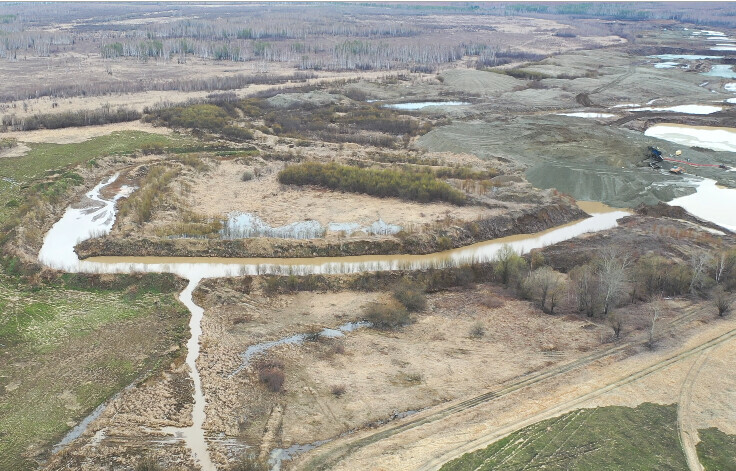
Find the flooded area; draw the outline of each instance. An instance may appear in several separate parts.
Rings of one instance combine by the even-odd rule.
[[[380,219],[368,225],[363,225],[353,222],[329,222],[326,227],[315,220],[307,220],[294,222],[286,225],[273,227],[256,215],[249,213],[232,213],[224,223],[219,235],[224,239],[235,239],[261,237],[301,239],[312,239],[325,237],[328,232],[339,233],[349,236],[357,232],[373,235],[392,235],[401,231],[402,227],[394,224],[389,224]]]
[[[389,108],[400,110],[411,111],[418,110],[429,107],[438,106],[457,106],[470,105],[470,102],[454,101],[449,101],[445,102],[415,102],[409,103],[387,104],[382,106]]]
[[[235,376],[247,367],[255,356],[259,355],[273,348],[283,345],[299,345],[311,339],[318,338],[337,338],[342,337],[346,334],[362,328],[369,327],[372,325],[370,322],[360,321],[347,323],[334,328],[327,328],[315,333],[304,333],[292,335],[281,339],[265,342],[250,346],[240,355],[241,359],[241,364],[228,377]]]
[[[716,181],[710,179],[692,180],[692,182],[696,187],[697,191],[693,194],[674,199],[668,203],[674,206],[679,206],[691,213],[701,218],[717,224],[732,231],[736,231],[736,189],[724,188],[717,185]]]
[[[722,59],[725,57],[721,55],[704,55],[682,54],[662,54],[658,55],[650,56],[650,57],[656,58],[668,61],[681,60],[691,60]]]
[[[557,113],[557,115],[562,116],[574,117],[583,118],[601,118],[599,119],[608,118],[614,118],[618,116],[610,113],[604,113],[582,112],[573,112],[571,113]]]
[[[678,106],[666,107],[646,107],[633,109],[629,110],[633,112],[650,111],[658,111],[690,114],[701,115],[705,115],[715,113],[723,110],[723,106],[707,105],[676,105]]]
[[[726,64],[721,64],[717,65],[713,65],[710,71],[702,74],[702,75],[711,77],[730,78],[736,78],[736,71],[734,71],[733,66]]]
[[[721,151],[736,152],[736,128],[726,128],[699,126],[693,126],[674,124],[657,124],[650,127],[645,131],[645,135],[669,141],[674,143],[691,147],[700,147],[717,151]]]

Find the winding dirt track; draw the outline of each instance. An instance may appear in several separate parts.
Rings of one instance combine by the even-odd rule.
[[[685,454],[690,471],[703,471],[704,469],[698,458],[696,447],[698,435],[691,416],[691,403],[692,393],[696,383],[699,374],[707,360],[708,355],[715,346],[700,353],[690,368],[681,386],[678,404],[678,430],[682,447]]]
[[[438,406],[428,414],[385,427],[378,431],[363,437],[339,441],[316,450],[313,456],[301,465],[299,469],[316,470],[324,470],[332,468],[346,457],[362,448],[426,424],[437,422],[548,379],[560,376],[573,370],[587,366],[597,361],[623,354],[632,346],[644,344],[642,340],[631,341],[607,348],[562,365],[560,365],[519,378],[498,390],[485,393],[461,402]],[[651,373],[690,356],[695,350],[699,352],[718,339],[722,343],[736,336],[736,328],[711,341],[662,361],[628,377],[528,418],[508,425],[454,450],[451,456],[445,455],[435,458],[419,468],[423,470],[436,469],[446,462],[465,453],[486,445],[518,429],[557,414],[563,411],[622,385],[627,384]],[[699,306],[691,306],[681,315],[670,321],[661,333],[670,332],[677,327],[693,320],[699,312]]]

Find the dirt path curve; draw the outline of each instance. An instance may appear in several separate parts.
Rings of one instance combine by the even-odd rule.
[[[589,95],[597,94],[614,86],[617,85],[625,79],[633,75],[636,70],[636,66],[631,62],[628,69],[625,73],[620,75],[610,82],[600,86],[590,92],[589,91]]]
[[[347,456],[362,448],[404,432],[411,430],[426,424],[437,422],[459,413],[510,394],[521,389],[564,374],[576,369],[588,366],[595,362],[621,354],[634,345],[643,343],[643,340],[637,340],[612,346],[570,362],[524,376],[515,380],[498,390],[485,393],[463,401],[438,406],[430,410],[426,414],[388,426],[376,432],[360,437],[350,437],[343,441],[337,441],[315,451],[314,455],[303,464],[302,469],[313,470],[331,469]],[[671,321],[662,332],[672,331],[675,327],[691,321],[699,312],[697,306],[690,306],[684,313]]]
[[[483,448],[496,441],[516,431],[533,424],[559,415],[581,407],[588,401],[620,387],[634,382],[684,360],[689,359],[704,352],[725,344],[736,339],[736,328],[708,341],[648,366],[625,378],[621,379],[595,390],[547,409],[541,412],[510,423],[448,452],[433,458],[416,469],[423,471],[437,470],[445,463],[461,456],[466,453]]]
[[[678,404],[678,430],[682,447],[685,454],[690,471],[705,471],[699,460],[697,454],[696,446],[698,439],[698,434],[691,415],[691,403],[692,395],[698,376],[704,365],[712,348],[702,352],[696,359],[688,371],[687,375],[681,386]]]

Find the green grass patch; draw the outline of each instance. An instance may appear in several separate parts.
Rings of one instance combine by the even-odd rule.
[[[481,450],[467,454],[444,465],[441,471],[479,470],[501,470],[510,471],[526,469],[563,470],[579,470],[664,471],[689,470],[679,441],[676,405],[660,405],[645,403],[635,408],[614,406],[579,410],[526,427]]]
[[[736,470],[736,435],[729,435],[716,428],[709,428],[697,431],[701,440],[696,446],[699,460],[706,471],[717,471]]]
[[[39,458],[70,429],[69,423],[76,423],[101,403],[127,385],[171,360],[169,350],[172,345],[182,345],[188,336],[189,311],[175,298],[183,283],[169,275],[66,275],[52,283],[31,289],[16,278],[0,274],[0,469],[24,470],[37,469],[35,459]],[[81,289],[67,289],[71,285]]]
[[[144,146],[157,144],[165,146],[173,146],[177,144],[182,144],[182,139],[168,136],[137,131],[121,131],[90,139],[81,143],[65,144],[40,143],[36,144],[30,143],[31,150],[25,155],[21,157],[0,159],[0,175],[14,180],[18,182],[24,182],[36,177],[42,176],[48,170],[61,168],[86,162],[90,160],[110,155],[130,155]]]
[[[37,197],[52,201],[65,193],[71,185],[79,185],[81,177],[69,169],[79,164],[97,165],[97,159],[113,155],[131,155],[140,150],[152,146],[164,149],[192,147],[195,143],[191,139],[134,131],[122,131],[90,139],[80,143],[67,144],[35,143],[28,144],[31,149],[25,156],[0,159],[0,223],[0,227],[12,220],[13,216],[24,210],[23,203]]]

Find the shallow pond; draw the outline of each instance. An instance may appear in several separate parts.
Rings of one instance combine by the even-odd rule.
[[[705,55],[677,54],[662,54],[660,55],[649,56],[655,58],[656,58],[668,61],[679,60],[694,60],[717,59],[721,59],[725,56]]]
[[[631,109],[632,112],[651,111],[659,111],[680,113],[700,115],[705,115],[715,113],[723,110],[723,106],[707,105],[676,105],[678,106],[666,107],[647,107],[635,109]]]
[[[715,223],[732,231],[736,231],[736,189],[724,188],[718,186],[714,180],[708,179],[692,180],[697,189],[696,193],[671,200],[669,204],[675,206],[680,206],[692,214],[697,216],[705,220]]]
[[[585,118],[596,118],[600,119],[605,118],[613,118],[618,116],[610,113],[604,113],[582,112],[572,112],[570,113],[557,113],[557,115],[562,116],[574,117]]]
[[[410,103],[388,104],[382,106],[389,108],[401,110],[419,110],[427,107],[438,106],[458,106],[469,105],[469,102],[453,101],[449,101],[445,102],[414,102]]]
[[[713,65],[710,71],[701,74],[705,76],[727,78],[736,78],[736,71],[734,71],[733,66],[726,64],[719,64],[717,65]]]
[[[645,135],[665,140],[690,147],[700,147],[718,151],[723,151],[736,152],[736,128],[726,128],[699,126],[693,126],[674,124],[657,124],[650,127],[645,131]]]

